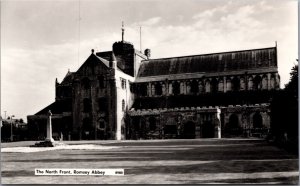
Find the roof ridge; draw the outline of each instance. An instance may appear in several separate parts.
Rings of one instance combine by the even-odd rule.
[[[189,57],[202,56],[212,55],[221,54],[231,53],[238,52],[256,51],[259,50],[274,49],[277,47],[267,47],[265,48],[250,49],[242,50],[229,51],[223,52],[217,52],[213,53],[199,54],[194,55],[180,56],[171,57],[161,58],[152,59],[144,60],[141,61],[150,61],[159,60],[166,59],[181,58]]]

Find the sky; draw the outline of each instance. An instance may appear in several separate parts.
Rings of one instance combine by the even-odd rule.
[[[6,111],[6,116],[13,115],[17,118],[22,118],[26,121],[27,115],[32,115],[55,101],[55,77],[60,83],[69,70],[74,72],[81,66],[91,53],[91,49],[98,51],[110,51],[114,42],[121,40],[121,25],[124,20],[125,32],[125,40],[133,43],[136,49],[151,48],[151,58],[157,58],[190,55],[269,47],[274,47],[277,40],[278,56],[278,68],[281,79],[281,89],[289,81],[290,71],[295,64],[298,57],[298,6],[296,0],[171,0],[55,0],[1,0],[1,115]],[[141,47],[140,44],[140,25],[141,29]]]

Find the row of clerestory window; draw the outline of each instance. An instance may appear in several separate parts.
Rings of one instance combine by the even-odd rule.
[[[213,78],[210,80],[199,81],[195,80],[186,83],[184,82],[175,81],[171,83],[166,84],[161,82],[147,83],[140,84],[135,87],[137,87],[136,91],[139,95],[144,96],[157,96],[169,94],[173,95],[186,94],[194,94],[206,92],[207,93],[212,92],[224,92],[233,91],[254,90],[261,90],[274,89],[278,86],[276,83],[275,75],[271,75],[269,81],[266,75],[262,76],[262,77],[258,75],[253,77],[248,77],[248,79],[235,77],[231,79],[226,79],[220,78],[222,79]]]

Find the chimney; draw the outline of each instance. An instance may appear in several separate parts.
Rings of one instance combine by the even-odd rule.
[[[147,57],[148,60],[151,56],[151,50],[149,49],[145,49],[144,53]]]

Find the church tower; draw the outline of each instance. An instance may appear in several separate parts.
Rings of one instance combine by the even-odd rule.
[[[125,32],[123,21],[122,24],[122,29],[121,27],[122,33],[122,40],[113,44],[113,52],[115,55],[117,63],[117,67],[121,69],[122,71],[131,76],[134,76],[134,72],[135,54],[135,50],[133,44],[125,41],[124,38],[124,30]]]

